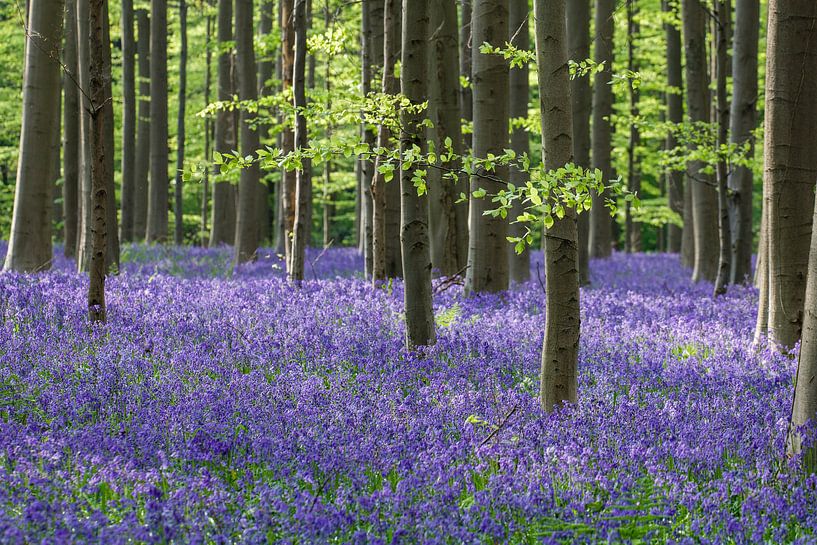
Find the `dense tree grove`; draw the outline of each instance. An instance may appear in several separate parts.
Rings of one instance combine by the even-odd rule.
[[[0,364],[0,479],[25,484],[0,485],[0,543],[82,539],[67,517],[53,533],[37,522],[75,507],[32,508],[47,496],[19,468],[17,455],[36,444],[34,428],[83,469],[81,493],[53,492],[97,505],[76,511],[106,527],[161,524],[143,489],[169,502],[171,481],[110,485],[104,469],[82,465],[123,450],[85,452],[65,430],[92,418],[94,444],[109,445],[100,435],[130,436],[139,410],[180,429],[143,437],[145,463],[164,478],[181,468],[204,489],[251,489],[242,506],[217,515],[190,499],[171,516],[209,519],[208,531],[168,529],[160,542],[278,542],[308,534],[307,542],[512,542],[555,541],[810,542],[817,533],[813,479],[817,466],[817,8],[815,0],[31,0],[0,3],[0,236],[7,243],[0,289],[0,355],[12,361]],[[301,395],[327,419],[294,424],[334,438],[338,426],[360,426],[370,407],[409,427],[388,433],[428,444],[448,452],[435,481],[357,428],[328,446],[320,436],[300,437],[287,464],[270,469],[269,451],[286,451],[287,426],[274,419],[304,411]],[[152,369],[121,373],[90,395],[111,414],[81,408],[64,420],[42,416],[64,400],[49,390],[55,381],[97,381],[123,362]],[[177,406],[186,388],[207,398],[211,387],[233,403],[187,414]],[[606,450],[616,431],[602,429],[601,406],[632,439],[626,455]],[[32,324],[41,323],[71,361],[59,370]],[[408,530],[394,521],[421,504],[435,513]],[[325,531],[307,521],[330,504],[339,510]],[[458,420],[419,425],[431,406]],[[695,430],[671,428],[689,412],[706,421]],[[168,276],[206,277],[205,268],[219,281],[172,284]],[[269,388],[270,412],[260,416],[255,388]],[[262,430],[237,424],[249,412],[270,425]],[[649,506],[650,515],[630,521],[629,505]],[[312,455],[330,449],[340,473]],[[130,391],[120,414],[104,403]],[[150,540],[130,528],[122,540],[141,544]],[[64,301],[82,291],[81,314]],[[571,460],[583,468],[572,476],[561,467]],[[227,435],[211,421],[237,423]],[[391,357],[380,371],[370,357]],[[454,532],[435,528],[444,515]],[[229,381],[212,359],[232,369]],[[363,487],[373,498],[357,503]]]

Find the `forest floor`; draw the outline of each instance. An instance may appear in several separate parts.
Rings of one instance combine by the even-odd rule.
[[[0,543],[589,543],[602,542],[751,543],[814,542],[817,528],[817,478],[803,480],[783,448],[792,397],[793,361],[751,345],[757,299],[754,288],[735,288],[715,302],[709,285],[692,285],[675,256],[618,255],[592,265],[592,286],[583,289],[579,404],[545,416],[537,400],[544,297],[534,258],[533,281],[504,294],[464,298],[458,285],[435,294],[439,344],[422,354],[403,350],[402,283],[373,288],[360,278],[361,261],[355,250],[312,251],[303,288],[287,284],[278,257],[267,256],[231,275],[229,250],[172,249],[125,247],[122,274],[108,281],[109,323],[92,329],[86,320],[85,279],[60,257],[52,272],[35,276],[0,274]]]

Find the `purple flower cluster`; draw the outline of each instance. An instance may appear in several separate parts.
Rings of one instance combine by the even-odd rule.
[[[286,282],[279,258],[271,253],[231,274],[229,250],[170,249],[127,247],[120,276],[108,280],[108,325],[89,326],[85,305],[87,279],[59,258],[52,272],[34,276],[0,275],[0,543],[600,543],[813,543],[817,520],[817,478],[802,479],[795,461],[786,461],[784,444],[792,393],[793,361],[751,344],[757,295],[751,288],[734,288],[717,302],[710,299],[711,286],[691,285],[674,256],[618,256],[592,265],[592,286],[583,290],[579,404],[546,416],[538,406],[538,373],[543,324],[543,292],[534,267],[533,281],[504,294],[464,298],[459,287],[445,288],[434,296],[440,342],[422,354],[403,349],[402,283],[374,288],[359,278],[360,259],[353,250],[313,251],[308,257],[307,280],[299,290]]]

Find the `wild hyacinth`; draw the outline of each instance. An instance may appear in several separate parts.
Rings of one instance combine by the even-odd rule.
[[[749,543],[812,542],[817,520],[817,479],[803,479],[783,454],[792,393],[793,361],[751,344],[757,293],[751,288],[732,288],[726,297],[711,301],[711,286],[690,284],[674,256],[622,256],[592,264],[592,286],[582,291],[580,403],[545,416],[536,401],[544,299],[534,260],[533,281],[508,293],[464,299],[460,287],[441,284],[435,300],[440,342],[423,354],[403,350],[402,288],[399,281],[374,289],[358,276],[361,260],[353,250],[313,251],[307,258],[306,281],[299,290],[286,282],[280,258],[269,252],[232,274],[229,249],[170,249],[127,247],[122,274],[109,280],[109,324],[90,327],[84,309],[87,280],[60,258],[51,272],[35,276],[3,274],[0,284],[0,543],[591,543],[600,542]]]

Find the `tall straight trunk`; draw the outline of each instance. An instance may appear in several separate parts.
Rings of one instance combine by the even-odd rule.
[[[717,124],[718,131],[717,142],[718,147],[727,146],[729,125],[729,106],[727,97],[728,57],[728,48],[731,14],[727,8],[726,2],[722,0],[714,0],[717,15],[716,30],[716,82]],[[727,165],[725,160],[720,160],[717,165],[718,205],[719,250],[718,271],[714,291],[714,296],[723,295],[729,282],[731,267],[731,228],[729,217],[727,178]]]
[[[473,48],[472,31],[472,0],[460,0],[461,10],[460,33],[460,76],[470,83],[469,84],[461,87],[461,115],[463,120],[470,123],[473,118],[473,94],[470,84],[472,73]],[[469,134],[463,136],[463,145],[469,149],[472,147],[472,136]]]
[[[667,251],[674,253],[682,253],[689,258],[688,267],[693,264],[694,254],[693,250],[694,240],[692,234],[691,210],[684,208],[684,174],[676,170],[669,170],[667,174],[667,195],[669,208],[683,217],[685,221],[682,228],[672,223],[667,228]],[[677,125],[683,122],[683,79],[681,33],[675,22],[671,20],[665,23],[665,32],[667,47],[667,76],[669,88],[666,93],[667,111],[667,120],[672,124]],[[674,134],[671,130],[666,139],[666,149],[671,150],[676,148],[678,144]],[[677,13],[673,5],[667,0],[663,0],[662,4],[664,12],[675,17]],[[683,245],[682,240],[687,241],[687,246]],[[686,222],[688,213],[690,222]]]
[[[53,60],[58,59],[63,32],[63,0],[32,0],[29,10],[25,57],[25,68],[23,88],[23,117],[20,138],[17,178],[10,238],[4,269],[22,272],[38,271],[50,268],[52,257],[52,189],[55,163],[53,156],[52,135],[60,130],[59,107],[61,90],[59,64]]]
[[[567,209],[564,218],[556,220],[552,227],[545,232],[545,262],[546,284],[545,331],[541,362],[540,401],[543,409],[549,412],[564,402],[575,403],[577,399],[577,375],[580,326],[577,216],[575,210]],[[565,20],[565,0],[536,0],[535,5],[536,41],[539,87],[542,91],[540,98],[544,165],[547,170],[555,170],[572,161],[572,118]]]
[[[273,215],[270,205],[270,193],[275,191],[267,177],[267,173],[263,172],[260,193],[258,201],[259,227],[259,238],[262,242],[271,239]],[[274,93],[274,88],[270,85],[270,81],[273,76],[274,64],[270,55],[271,51],[264,50],[258,62],[258,81],[259,97],[269,96]],[[273,33],[273,12],[274,4],[273,0],[263,0],[260,6],[259,33],[263,39],[267,39]],[[269,124],[264,123],[258,126],[259,140],[262,145],[266,144],[269,137]]]
[[[693,281],[714,281],[717,274],[719,249],[717,192],[711,175],[702,172],[703,164],[696,161],[688,165],[688,180],[691,185],[691,190],[695,243]],[[707,7],[695,0],[683,0],[683,15],[686,58],[687,102],[688,115],[691,122],[708,123],[710,119],[710,102],[708,65],[707,58]]]
[[[758,309],[754,337],[754,344],[760,344],[767,338],[768,334],[770,280],[769,279],[769,238],[768,217],[771,209],[770,196],[770,180],[765,175],[763,180],[761,217],[757,263],[757,269],[755,277],[755,284],[758,289]]]
[[[758,76],[758,46],[760,18],[759,7],[759,0],[737,0],[735,5],[734,52],[732,65],[733,83],[733,93],[730,120],[731,143],[736,144],[750,143],[749,156],[754,154],[754,142],[751,135],[757,124]],[[728,179],[730,194],[729,206],[732,237],[731,244],[731,263],[730,280],[734,283],[745,283],[750,281],[752,270],[751,260],[753,247],[752,218],[753,200],[753,177],[751,169],[743,166],[734,167]]]
[[[307,60],[307,0],[296,0],[294,13],[295,43],[294,77],[293,82],[294,107],[296,111],[295,136],[295,142],[296,150],[306,149],[308,145],[308,136],[306,118],[304,111],[307,105],[306,98],[306,80],[305,76]],[[296,185],[296,217],[294,229],[292,257],[288,273],[291,280],[298,282],[302,281],[304,277],[305,250],[308,244],[311,231],[311,224],[307,214],[312,195],[311,162],[309,158],[305,158],[301,167],[297,172]]]
[[[137,47],[139,78],[139,92],[137,132],[134,167],[133,228],[132,239],[138,241],[144,240],[146,235],[150,139],[150,26],[148,10],[139,8],[136,12],[137,29],[138,33]]]
[[[151,58],[150,73],[151,97],[150,109],[151,127],[150,152],[150,172],[146,238],[148,242],[166,242],[168,234],[168,193],[169,189],[168,168],[168,81],[167,58],[167,3],[163,0],[151,0],[151,43],[150,54]]]
[[[108,12],[108,1],[103,4],[104,15],[102,19],[103,25],[103,38],[102,43],[104,47],[103,57],[107,65],[103,70],[109,76],[105,78],[105,100],[102,108],[107,110],[104,114],[104,127],[106,172],[112,173],[105,178],[107,186],[106,197],[107,201],[105,209],[108,234],[106,238],[107,249],[106,254],[106,269],[115,273],[119,271],[120,257],[120,249],[118,231],[118,220],[115,183],[113,173],[115,169],[115,145],[114,112],[112,85],[111,51],[110,28]]]
[[[93,219],[92,235],[92,249],[89,275],[88,304],[89,318],[96,323],[106,321],[105,280],[107,269],[109,200],[108,193],[113,184],[113,162],[107,158],[113,154],[112,142],[108,135],[108,125],[112,123],[113,108],[108,108],[111,73],[110,42],[106,30],[108,23],[107,0],[90,0],[90,34],[89,91],[91,102],[91,175]]]
[[[812,229],[815,181],[817,177],[817,156],[813,129],[817,124],[817,94],[810,91],[817,87],[817,3],[807,0],[771,0],[769,4],[767,47],[765,131],[765,165],[764,182],[768,183],[769,194],[768,227],[769,307],[768,326],[770,339],[784,349],[792,348],[801,337],[809,254],[809,239]]]
[[[376,160],[371,188],[373,209],[372,220],[372,281],[376,283],[389,277],[389,271],[387,267],[388,248],[387,211],[389,186],[399,186],[399,182],[395,180],[387,183],[383,174],[379,170],[381,164],[379,156]],[[400,0],[385,0],[383,16],[383,70],[381,88],[383,93],[393,95],[399,92],[399,81],[395,75],[395,66],[400,50],[401,32],[399,13],[402,8]],[[387,148],[391,146],[392,134],[387,125],[383,124],[378,127],[377,142],[377,147]]]
[[[177,123],[177,147],[174,198],[174,241],[177,246],[181,246],[184,242],[183,205],[183,176],[185,153],[185,120],[187,85],[187,62],[188,50],[187,27],[187,7],[186,0],[179,0],[180,36],[179,77]]]
[[[64,81],[63,136],[63,185],[64,253],[66,257],[74,257],[76,253],[79,207],[79,168],[80,138],[79,115],[80,93],[77,83],[77,34],[76,7],[75,0],[70,0],[65,7],[65,36],[63,56],[66,73]]]
[[[640,130],[637,119],[639,115],[639,91],[637,86],[630,84],[630,130],[628,150],[628,189],[631,193],[638,194],[641,188],[641,174],[637,152],[641,142]],[[635,41],[640,33],[640,25],[637,19],[638,15],[638,8],[635,0],[627,0],[628,42],[628,67],[631,72],[637,73],[640,69],[636,53]],[[625,210],[626,222],[626,234],[625,247],[627,252],[640,252],[642,248],[642,241],[641,224],[633,220],[632,203],[627,201]]]
[[[458,43],[457,8],[456,0],[441,0],[430,4],[430,24],[436,29],[430,39],[431,52],[428,56],[429,66],[429,115],[435,126],[428,130],[430,139],[434,142],[437,150],[442,151],[447,138],[451,139],[452,148],[457,156],[462,155],[462,140],[460,100],[460,84],[458,70]],[[467,207],[456,203],[460,193],[467,192],[464,177],[459,176],[454,180],[444,176],[442,171],[431,168],[428,173],[428,186],[430,210],[430,227],[432,266],[448,277],[461,271],[467,261]],[[458,171],[460,165],[458,161],[447,166]]]
[[[401,245],[401,186],[396,176],[393,181],[386,184],[386,277],[391,278],[403,276],[403,271]],[[392,18],[393,27],[396,38],[394,42],[394,57],[395,61],[401,57],[402,51],[402,35],[403,21],[402,12],[399,0]],[[394,93],[400,93],[400,80],[393,78]],[[393,136],[399,139],[399,134]]]
[[[527,63],[518,68],[511,68],[509,76],[509,114],[511,119],[520,118],[527,118],[529,97],[529,71]],[[530,50],[529,13],[528,0],[510,0],[509,9],[509,40],[512,45],[523,50]],[[515,250],[514,245],[508,243],[507,250],[509,257],[509,270],[510,280],[516,283],[522,283],[530,279],[530,254],[527,247],[519,255]],[[518,155],[529,154],[530,148],[528,132],[522,127],[516,126],[511,133],[511,147]],[[521,202],[517,201],[509,215],[511,222],[508,228],[508,236],[520,237],[525,235],[525,223],[513,223],[517,217],[525,211]],[[528,174],[512,167],[509,174],[509,180],[516,187],[524,186],[529,178]]]
[[[383,0],[363,0],[362,41],[362,69],[361,76],[362,91],[365,96],[374,89],[372,83],[374,72],[383,65],[384,5]],[[361,171],[362,206],[365,242],[364,250],[366,273],[369,277],[373,274],[374,255],[374,221],[373,217],[374,207],[371,189],[374,176],[374,162],[369,160],[362,160],[360,165]],[[373,128],[365,125],[361,129],[363,139],[370,147],[374,147],[376,137]]]
[[[406,314],[406,344],[409,349],[436,343],[436,336],[432,303],[431,262],[429,228],[429,206],[427,194],[420,196],[413,182],[417,165],[400,171],[401,203],[401,241],[403,268],[405,280],[404,299]],[[404,96],[414,104],[422,103],[427,97],[427,47],[429,24],[429,0],[403,0],[403,11],[401,89]],[[400,114],[401,129],[400,148],[402,154],[414,146],[423,147],[424,130],[421,124],[423,113],[410,113],[404,109]]]
[[[135,170],[134,172],[136,127],[136,103],[135,70],[136,45],[134,37],[134,23],[133,0],[122,0],[121,25],[122,57],[122,95],[123,99],[122,120],[121,194],[121,214],[120,237],[124,242],[132,241],[134,224],[133,210]]]
[[[614,46],[614,26],[615,0],[596,0],[595,27],[595,62],[604,63],[604,69],[595,75],[593,95],[592,138],[592,158],[594,167],[600,169],[605,179],[613,178],[611,157],[612,149],[612,129],[611,118],[613,114],[613,91],[611,83],[613,74]],[[590,223],[589,246],[590,256],[599,258],[610,257],[612,250],[612,223],[605,202],[608,195],[594,193],[592,197],[592,207],[590,213]]]
[[[238,204],[235,241],[235,255],[236,263],[243,263],[254,259],[259,244],[258,215],[257,199],[260,193],[260,169],[257,162],[250,166],[241,170],[238,193]],[[253,26],[253,0],[235,0],[235,26],[238,87],[238,96],[241,101],[256,101],[258,96],[256,64],[253,43],[254,39]],[[243,156],[253,155],[260,147],[258,132],[253,129],[256,114],[243,107],[240,113],[240,149]]]
[[[577,78],[571,81],[571,93],[573,120],[572,128],[573,136],[573,153],[575,163],[584,168],[589,168],[591,164],[590,156],[591,146],[590,123],[592,111],[592,88],[584,78]],[[570,59],[579,62],[590,57],[590,28],[591,6],[590,0],[572,0],[567,3],[568,44]],[[584,212],[578,216],[580,284],[589,284],[589,243],[590,213]]]
[[[507,62],[498,55],[479,54],[473,57],[473,156],[478,159],[486,159],[489,154],[502,155],[509,144],[508,107],[509,72]],[[496,292],[508,289],[509,279],[507,228],[507,219],[483,215],[485,211],[494,208],[490,198],[479,199],[472,196],[469,213],[470,236],[466,288],[467,293]],[[508,38],[508,0],[474,0],[472,22],[473,43],[503,44]],[[504,187],[502,183],[476,173],[471,179],[471,193],[481,189],[489,195],[495,194]],[[508,167],[497,166],[493,173],[500,181],[507,178]]]
[[[201,246],[206,247],[209,241],[208,230],[209,196],[210,167],[209,165],[204,169],[202,184],[202,192],[200,206],[201,221],[198,239]],[[209,14],[206,16],[205,31],[205,47],[206,51],[205,58],[204,103],[206,107],[210,102],[211,96],[212,64],[212,51],[211,47],[212,31],[212,18]],[[204,130],[205,134],[204,151],[205,162],[209,162],[211,158],[212,125],[210,117],[205,117],[204,122]]]
[[[79,110],[80,120],[80,174],[79,221],[76,253],[77,257],[77,270],[81,272],[88,271],[90,266],[92,237],[91,228],[92,221],[91,154],[91,122],[90,113],[92,106],[88,98],[87,91],[90,87],[89,78],[90,43],[88,38],[90,34],[89,23],[90,18],[89,5],[89,0],[77,0],[76,6],[77,28],[77,80],[80,89],[86,90],[80,97],[80,106]]]
[[[213,185],[212,208],[212,224],[210,236],[210,246],[235,243],[236,205],[237,195],[235,186],[230,182],[219,178],[220,168],[217,166],[214,172],[215,178]],[[232,50],[224,45],[233,41],[233,25],[232,0],[218,0],[217,29],[218,58],[217,63],[217,97],[219,101],[230,101],[234,92],[232,76]],[[221,110],[216,113],[214,132],[214,151],[220,153],[228,153],[236,147],[237,143],[232,112]]]
[[[282,41],[282,90],[285,92],[293,86],[295,34],[293,20],[293,0],[280,0],[280,22]],[[282,199],[283,241],[285,249],[285,256],[287,264],[291,263],[292,251],[292,240],[295,221],[296,181],[296,172],[285,170],[282,174]],[[295,144],[293,128],[287,126],[282,135],[282,149],[285,154],[293,151]]]

